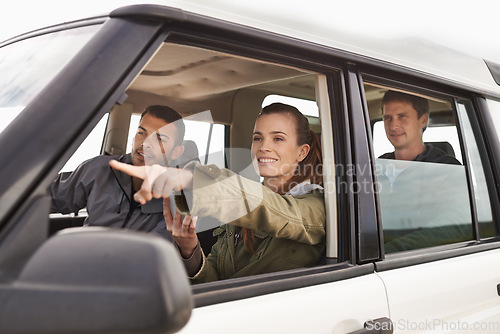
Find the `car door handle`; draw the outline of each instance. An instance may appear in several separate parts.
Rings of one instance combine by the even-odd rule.
[[[364,328],[353,332],[347,334],[393,334],[394,328],[392,321],[386,317],[370,320],[364,323]]]

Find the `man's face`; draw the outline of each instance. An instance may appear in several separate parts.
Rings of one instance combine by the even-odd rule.
[[[177,130],[174,124],[168,123],[162,119],[153,116],[147,113],[142,118],[139,124],[134,140],[132,150],[132,163],[139,166],[157,164],[164,166],[170,165],[171,161],[178,158],[182,152],[182,146],[175,146],[175,139],[177,135]]]
[[[400,150],[417,146],[422,144],[422,136],[424,127],[427,125],[428,120],[428,116],[424,115],[418,118],[418,114],[411,104],[406,102],[393,101],[386,103],[383,107],[383,117],[386,134],[388,139],[396,150]]]

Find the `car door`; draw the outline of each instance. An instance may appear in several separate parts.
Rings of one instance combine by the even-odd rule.
[[[206,18],[201,27],[198,18],[192,17],[187,13],[180,32],[174,19],[165,28],[168,32],[165,42],[136,80],[130,86],[129,103],[140,104],[134,98],[155,76],[163,78],[156,92],[163,92],[164,101],[173,105],[178,110],[190,110],[193,116],[198,112],[210,110],[212,122],[226,122],[230,124],[226,149],[226,167],[244,173],[248,170],[248,154],[254,121],[268,95],[284,95],[313,102],[318,106],[317,127],[323,148],[325,187],[325,201],[327,209],[327,250],[323,261],[312,267],[195,284],[192,288],[195,305],[192,316],[182,333],[209,332],[256,332],[321,333],[325,332],[342,333],[363,330],[367,321],[378,319],[377,326],[388,326],[388,309],[384,285],[374,271],[373,261],[381,257],[374,207],[360,204],[373,199],[373,191],[357,191],[355,183],[371,182],[372,173],[367,173],[354,179],[352,170],[359,167],[359,171],[370,169],[366,132],[356,129],[365,129],[364,116],[352,115],[346,103],[343,61],[332,61],[326,65],[318,61],[319,57],[307,44],[264,31],[246,29]],[[219,103],[228,95],[231,102],[218,109]],[[350,147],[351,140],[359,144],[355,149]],[[301,55],[290,59],[289,54]],[[352,140],[351,135],[357,136],[359,140]],[[198,35],[200,28],[205,33]],[[198,71],[189,71],[195,66]],[[177,86],[186,88],[174,90]],[[366,219],[355,220],[360,216]]]
[[[385,292],[381,279],[371,272],[371,266],[363,269],[341,269],[334,273],[325,272],[321,274],[304,273],[300,278],[307,286],[309,279],[324,283],[301,288],[299,284],[292,288],[288,280],[282,279],[278,282],[274,282],[267,278],[267,283],[254,284],[252,295],[259,296],[246,298],[245,286],[231,288],[234,301],[216,303],[212,302],[205,306],[195,307],[191,319],[180,333],[219,332],[230,332],[236,328],[240,333],[253,333],[257,331],[265,333],[279,332],[296,333],[348,333],[362,330],[366,321],[385,317],[376,326],[389,328],[387,320],[388,316],[385,299]],[[201,293],[195,293],[195,302],[205,296]],[[266,287],[267,293],[258,293]],[[363,271],[367,272],[364,276]]]
[[[426,162],[400,162],[377,158],[380,153],[375,156],[377,170],[393,173],[391,182],[380,183],[378,193],[384,237],[385,259],[375,264],[377,273],[386,287],[390,313],[395,333],[418,333],[422,332],[443,333],[455,332],[478,333],[496,333],[500,328],[500,304],[498,285],[500,280],[498,230],[498,196],[494,186],[496,174],[491,166],[494,155],[489,154],[490,141],[497,142],[497,138],[484,137],[485,131],[481,129],[479,113],[486,113],[487,109],[478,110],[473,104],[471,99],[440,91],[425,90],[425,86],[417,90],[419,95],[429,98],[431,109],[429,126],[424,132],[424,142],[451,143],[453,155],[460,161],[460,165]],[[379,77],[375,78],[367,74],[365,78],[365,90],[372,119],[380,117],[381,102],[376,96],[392,89],[412,93],[417,93],[402,82],[390,82]],[[386,134],[382,129],[378,135],[375,125],[373,144],[375,152]],[[385,172],[379,172],[379,183],[385,176]],[[411,175],[405,179],[405,185],[397,184],[406,176]]]

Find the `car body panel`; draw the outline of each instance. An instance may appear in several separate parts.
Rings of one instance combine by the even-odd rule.
[[[385,289],[380,279],[374,274],[370,274],[337,282],[296,289],[204,307],[194,309],[191,320],[180,333],[223,332],[253,333],[274,331],[290,333],[345,333],[362,329],[365,321],[388,316],[387,302],[385,296]],[[367,302],[358,303],[359,299]]]
[[[376,273],[384,282],[387,292],[390,311],[390,317],[395,327],[395,333],[408,331],[417,332],[443,332],[466,329],[470,332],[497,333],[500,329],[500,307],[497,287],[500,282],[500,250],[491,250],[478,253],[400,268]]]

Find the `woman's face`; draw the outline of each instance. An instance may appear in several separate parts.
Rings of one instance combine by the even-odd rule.
[[[264,184],[268,186],[272,185],[277,186],[285,184],[293,175],[299,162],[303,160],[308,154],[310,147],[306,144],[298,146],[297,141],[297,137],[295,120],[290,115],[284,114],[269,114],[258,117],[255,124],[252,143],[252,158],[255,164],[258,168],[259,175],[264,178]]]

